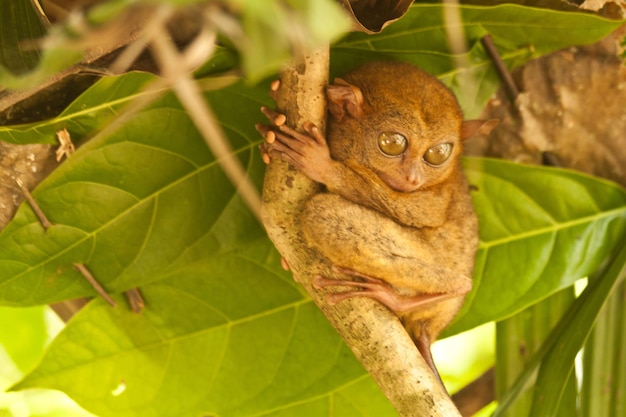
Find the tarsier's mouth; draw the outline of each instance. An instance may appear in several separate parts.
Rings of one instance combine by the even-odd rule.
[[[377,174],[389,187],[395,191],[405,193],[409,193],[414,192],[419,190],[423,187],[424,183],[420,179],[412,181],[407,179],[399,179],[395,177],[382,172],[377,172]]]

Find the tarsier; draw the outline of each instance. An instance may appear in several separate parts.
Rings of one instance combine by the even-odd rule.
[[[273,126],[256,125],[267,140],[261,147],[266,163],[271,157],[287,161],[311,179],[325,186],[323,191],[309,198],[298,221],[308,244],[330,260],[337,271],[345,275],[345,279],[331,279],[316,275],[312,284],[319,290],[335,287],[345,290],[327,294],[327,300],[332,304],[351,297],[369,297],[379,301],[397,314],[425,360],[438,377],[430,352],[431,344],[455,316],[472,286],[472,273],[478,241],[477,219],[472,206],[469,186],[460,166],[461,142],[478,131],[487,131],[495,124],[491,121],[464,121],[458,102],[451,92],[435,78],[411,65],[398,62],[371,62],[351,71],[327,87],[329,117],[326,137],[311,123],[304,124],[305,133],[298,132],[284,124],[284,117],[268,108],[262,109]]]

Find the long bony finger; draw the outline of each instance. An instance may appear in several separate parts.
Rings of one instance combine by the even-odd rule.
[[[304,124],[304,128],[315,140],[318,144],[326,144],[326,139],[317,125],[309,121]]]
[[[270,127],[266,125],[260,124],[255,124],[255,128],[263,137],[267,143],[274,143],[276,139],[276,135],[274,131],[272,131]]]
[[[273,125],[278,127],[284,125],[286,121],[286,116],[275,111],[265,106],[261,106],[261,111],[268,119]]]
[[[269,164],[271,162],[271,158],[269,152],[268,145],[264,142],[259,145],[259,151],[260,149],[262,159],[265,164]]]
[[[276,101],[277,93],[281,85],[281,81],[278,79],[273,81],[272,81],[270,85],[270,90],[269,94],[271,98],[275,101]]]

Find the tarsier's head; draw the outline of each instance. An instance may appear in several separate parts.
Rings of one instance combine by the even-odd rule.
[[[370,62],[348,73],[327,88],[330,115],[328,123],[328,140],[333,158],[346,161],[351,160],[372,170],[392,189],[402,192],[411,192],[431,187],[445,181],[458,167],[458,159],[461,152],[461,142],[486,123],[481,121],[465,121],[455,96],[436,78],[409,64],[398,62]]]

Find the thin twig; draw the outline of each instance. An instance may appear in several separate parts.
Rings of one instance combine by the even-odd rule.
[[[466,35],[463,29],[463,20],[461,14],[459,0],[444,0],[443,18],[444,22],[444,28],[456,70],[457,83],[459,90],[457,95],[460,97],[471,96],[471,91],[474,87],[477,81],[473,79],[473,73],[470,71],[471,65],[468,54],[468,44]]]
[[[16,182],[20,188],[25,198],[26,199],[36,215],[38,217],[39,221],[46,230],[52,226],[52,223],[48,220],[46,216],[34,199],[27,188],[25,187],[23,183],[20,179],[16,179]]]
[[[146,48],[150,41],[154,32],[162,29],[163,26],[172,15],[174,10],[173,8],[161,6],[151,10],[151,15],[146,19],[146,23],[142,29],[140,36],[133,42],[129,43],[126,47],[115,60],[108,70],[115,74],[120,74],[126,71],[130,67]]]
[[[141,293],[138,288],[133,288],[125,292],[125,295],[132,311],[136,313],[141,313],[144,307],[145,307],[145,303]]]
[[[171,87],[188,113],[191,119],[220,164],[226,174],[238,189],[241,196],[255,215],[260,219],[260,210],[261,200],[257,190],[248,177],[240,162],[234,155],[227,139],[210,107],[204,98],[197,84],[189,74],[189,60],[193,60],[198,57],[197,48],[202,43],[196,42],[189,48],[190,52],[189,56],[179,54],[170,39],[166,37],[165,32],[156,32],[152,44],[154,48],[156,58],[165,78],[171,82]],[[214,46],[205,39],[204,45]]]
[[[558,167],[562,167],[563,165],[557,154],[553,152],[549,151],[545,151],[541,153],[542,159],[542,164],[545,166]]]
[[[79,271],[83,276],[96,291],[100,295],[113,307],[115,307],[116,303],[100,284],[94,277],[84,264],[80,263],[74,263],[73,265],[75,269]]]
[[[502,59],[490,35],[488,34],[481,39],[481,41],[486,51],[492,60],[499,75],[504,85],[507,95],[513,104],[519,94],[519,90],[511,74]]]

